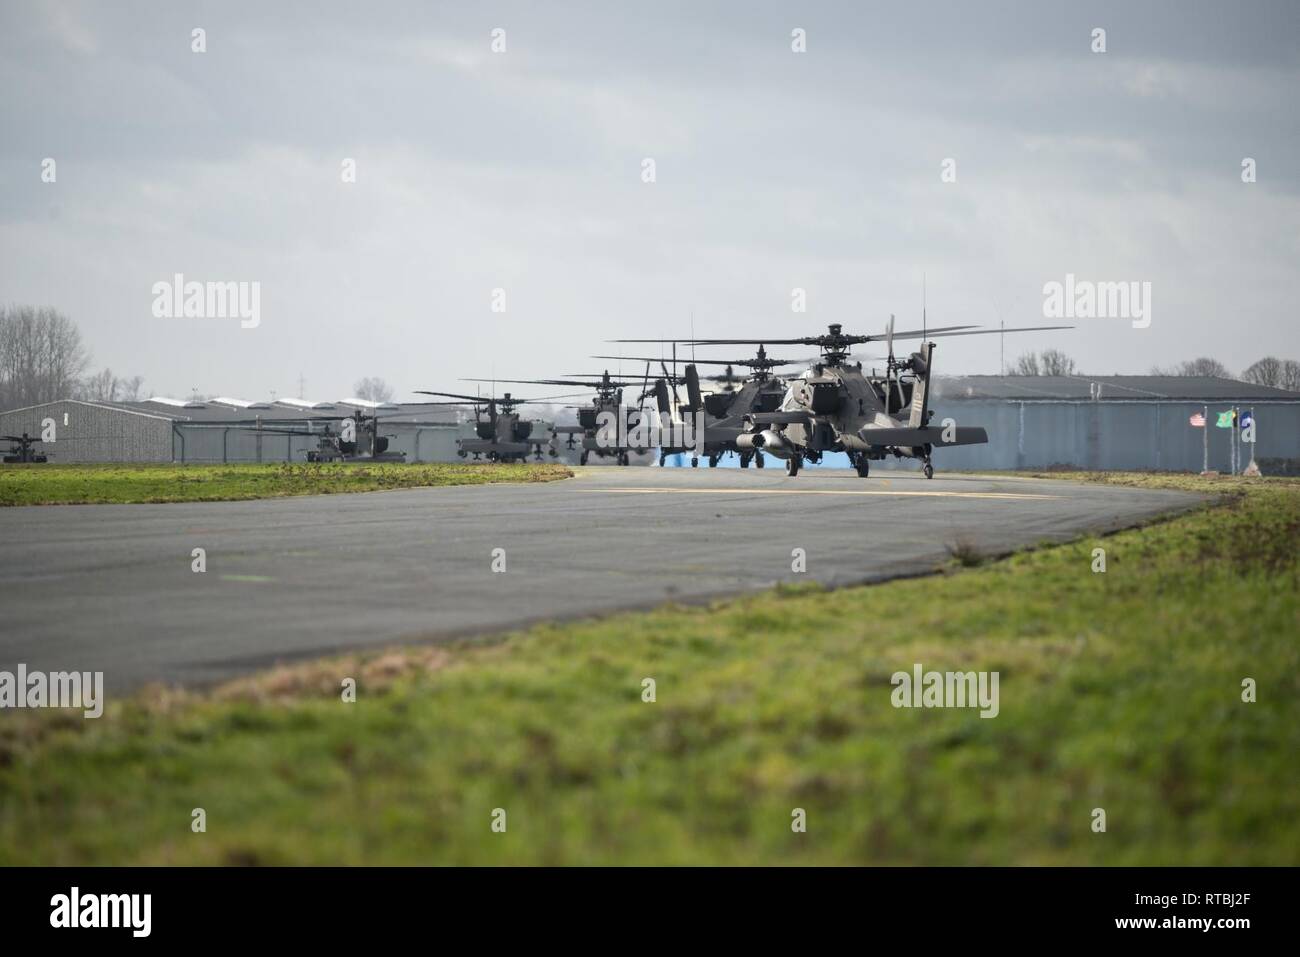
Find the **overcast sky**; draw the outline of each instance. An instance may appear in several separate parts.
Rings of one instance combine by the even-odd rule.
[[[4,3],[0,22],[0,301],[55,306],[79,323],[99,367],[145,377],[150,394],[286,395],[340,399],[361,376],[382,376],[398,390],[459,388],[458,376],[542,376],[598,370],[603,338],[690,334],[725,337],[806,335],[839,321],[852,331],[879,332],[892,311],[903,325],[919,324],[924,273],[931,324],[1043,324],[1043,285],[1071,273],[1082,279],[1152,283],[1152,324],[1142,330],[1123,320],[1081,320],[1074,331],[1007,337],[1007,361],[1026,349],[1062,347],[1090,373],[1146,373],[1151,366],[1209,353],[1237,372],[1265,353],[1300,359],[1300,107],[1300,3],[992,4],[485,2],[452,3]],[[154,317],[152,285],[178,273],[190,280],[261,283],[260,323]],[[997,373],[997,336],[943,340],[935,357],[939,373]],[[791,312],[791,289],[807,290],[807,312]],[[1257,161],[1257,183],[1242,183],[1242,158]],[[1106,29],[1106,53],[1091,52],[1093,28]],[[193,28],[206,30],[206,53],[191,52]],[[491,311],[493,288],[506,290],[506,313]],[[794,29],[806,30],[807,53],[791,52]],[[57,182],[41,182],[44,158],[56,160]],[[341,182],[344,158],[356,160],[356,183]],[[940,181],[946,158],[956,160],[956,183]],[[493,29],[505,30],[506,52],[491,52]],[[643,159],[655,160],[656,183],[642,182]]]

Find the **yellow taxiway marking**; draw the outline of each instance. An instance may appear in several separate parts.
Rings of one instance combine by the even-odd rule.
[[[681,494],[732,494],[755,495],[771,494],[877,496],[948,497],[1013,500],[1043,500],[1056,499],[1061,496],[1027,493],[944,491],[865,490],[806,489],[690,488],[653,487],[623,487],[619,488],[585,488],[576,490],[584,493]]]

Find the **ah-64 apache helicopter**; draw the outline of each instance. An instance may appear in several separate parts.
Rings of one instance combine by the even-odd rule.
[[[672,382],[665,360],[630,357],[636,361],[660,361],[665,377],[656,381],[655,394],[660,415],[672,421],[693,420],[700,409],[704,412],[704,442],[694,448],[663,446],[660,450],[660,465],[664,464],[668,455],[690,453],[692,467],[697,466],[702,453],[711,467],[716,467],[723,455],[730,453],[738,453],[740,468],[747,468],[751,461],[760,469],[764,466],[763,453],[755,449],[740,449],[736,441],[744,430],[744,417],[753,412],[766,412],[778,409],[787,389],[786,381],[770,372],[775,367],[808,363],[813,360],[774,359],[768,356],[764,344],[760,344],[754,358],[732,360],[694,359],[685,366],[683,378],[687,388],[688,403],[681,402],[674,384],[670,401],[668,384]],[[704,380],[722,383],[722,391],[702,394],[697,365],[725,366],[723,375],[704,376]],[[676,367],[676,340],[614,340],[629,343],[673,343],[673,371]],[[752,370],[749,376],[737,376],[734,371],[737,366]]]
[[[3,463],[8,464],[47,463],[49,453],[39,452],[32,446],[43,443],[41,439],[35,438],[24,432],[21,436],[3,435],[0,439],[18,444],[9,449],[3,457]]]
[[[987,443],[987,433],[982,427],[960,426],[948,419],[939,427],[932,426],[928,399],[934,343],[927,340],[905,360],[894,358],[893,340],[1053,330],[1071,326],[1050,326],[983,330],[967,325],[895,332],[893,315],[884,334],[875,335],[843,334],[841,324],[829,324],[828,334],[784,339],[689,339],[692,345],[768,344],[817,346],[822,358],[799,377],[792,380],[777,410],[746,413],[735,445],[742,451],[766,452],[786,460],[788,475],[796,475],[804,461],[817,463],[825,452],[845,452],[860,476],[867,477],[871,460],[882,460],[888,455],[920,459],[926,479],[933,477],[932,448]],[[885,376],[869,376],[863,372],[861,362],[849,363],[851,346],[884,340],[888,345]]]
[[[290,428],[259,425],[241,430],[263,435],[308,436],[318,439],[317,447],[306,451],[306,461],[314,463],[341,462],[405,462],[405,452],[388,451],[390,436],[380,435],[378,414],[366,415],[364,411],[359,411],[345,416],[314,417],[311,422],[323,421],[323,431],[316,431],[309,426],[305,428]],[[333,428],[331,423],[338,423],[338,431]]]
[[[608,370],[600,374],[577,374],[571,377],[539,380],[492,380],[520,384],[565,385],[592,389],[596,391],[589,405],[571,407],[577,411],[578,425],[554,425],[551,430],[555,436],[568,435],[567,448],[574,449],[576,437],[581,435],[580,465],[588,464],[590,455],[594,453],[599,458],[613,457],[619,466],[630,465],[632,452],[643,454],[648,448],[606,440],[601,415],[617,417],[623,406],[624,389],[641,387],[640,402],[651,394],[648,365],[646,374],[641,382],[612,378]],[[637,406],[626,409],[623,434],[631,435],[641,418],[642,412],[639,401]],[[465,381],[489,381],[471,379]]]
[[[550,435],[533,435],[533,423],[522,419],[516,408],[525,404],[548,403],[554,400],[572,397],[567,395],[530,399],[519,398],[506,391],[499,398],[417,390],[417,394],[443,397],[454,401],[432,402],[427,405],[473,406],[477,439],[457,439],[458,455],[463,458],[471,454],[476,460],[485,455],[489,461],[500,462],[526,461],[529,455],[534,453],[539,461],[542,457],[541,448],[550,442]]]

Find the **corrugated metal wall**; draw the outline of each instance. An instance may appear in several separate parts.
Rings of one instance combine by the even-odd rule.
[[[38,450],[51,454],[52,462],[171,462],[171,421],[165,418],[133,413],[111,407],[69,400],[64,400],[24,409],[0,413],[0,434],[41,436],[43,420],[54,420],[55,442],[38,446]]]
[[[946,400],[936,404],[935,423],[950,415],[959,424],[986,427],[990,444],[936,451],[937,469],[1014,469],[1069,465],[1083,468],[1200,471],[1202,464],[1202,430],[1188,425],[1189,416],[1204,409],[1202,402],[1097,402]],[[177,422],[174,431],[170,420],[91,403],[61,401],[0,414],[0,434],[41,434],[43,419],[54,420],[57,440],[49,448],[55,462],[219,462],[304,461],[307,449],[317,446],[313,438],[261,435],[232,426]],[[392,435],[390,449],[407,452],[407,461],[456,462],[456,438],[472,436],[472,426],[395,424],[383,426],[383,433]],[[1300,458],[1300,403],[1256,403],[1257,458]],[[1230,466],[1229,430],[1212,427],[1216,413],[1229,405],[1210,405],[1209,467],[1226,472]],[[1241,462],[1249,461],[1250,449],[1245,446]]]
[[[219,425],[177,422],[173,444],[175,461],[193,463],[306,461],[306,451],[318,448],[318,440],[308,436],[281,436],[251,431],[239,425]],[[408,462],[457,462],[455,439],[461,434],[457,425],[382,424],[380,434],[391,436],[389,450],[406,452]],[[305,423],[279,422],[268,424],[267,428],[301,428]]]
[[[946,400],[935,404],[935,423],[951,416],[960,425],[985,426],[990,438],[989,444],[935,451],[936,468],[961,469],[1039,468],[1063,464],[1084,468],[1198,471],[1202,468],[1203,430],[1189,425],[1190,415],[1205,410],[1202,402],[1087,402]],[[1255,458],[1300,458],[1300,403],[1259,403],[1253,405],[1257,427]],[[1230,464],[1230,429],[1214,428],[1216,413],[1230,408],[1229,403],[1210,404],[1209,468],[1227,472]],[[1243,444],[1242,463],[1249,462],[1250,448]]]

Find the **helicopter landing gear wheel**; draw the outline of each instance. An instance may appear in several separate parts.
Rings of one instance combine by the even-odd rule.
[[[719,456],[716,454],[710,454],[708,457],[708,466],[711,468],[715,468],[718,466]]]
[[[739,459],[739,467],[743,469],[749,467],[750,459],[750,455],[746,453],[741,453]]]
[[[754,463],[756,468],[764,468],[764,455],[760,452],[756,452],[754,455]]]
[[[865,478],[869,476],[869,461],[865,455],[860,453],[856,458],[854,463],[856,470],[858,476]]]
[[[699,464],[699,459],[697,456],[693,456],[691,462],[691,468],[698,468]]]
[[[659,457],[659,466],[664,467],[666,463],[667,453],[662,451],[661,450]]]
[[[793,455],[787,461],[786,466],[787,474],[792,477],[798,474],[801,464],[801,456],[797,455]]]
[[[934,470],[932,465],[929,460],[926,460],[923,469],[924,477],[928,480],[933,478]]]
[[[580,465],[584,466],[588,464],[589,451],[585,450],[580,453]]]
[[[630,461],[629,453],[625,452],[621,452],[618,456],[618,464],[621,466],[625,466],[629,465]]]

